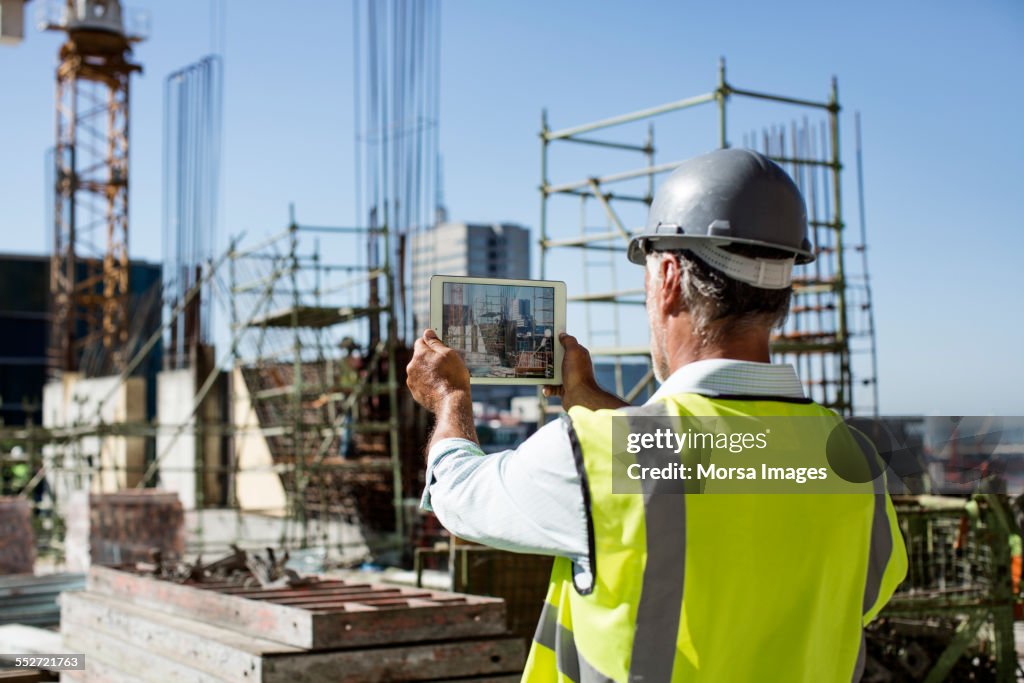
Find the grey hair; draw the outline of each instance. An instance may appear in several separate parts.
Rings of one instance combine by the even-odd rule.
[[[792,293],[792,287],[776,290],[760,288],[735,280],[709,265],[687,250],[653,251],[647,257],[648,272],[653,282],[661,282],[660,263],[664,257],[676,258],[680,266],[680,281],[681,299],[679,309],[690,314],[694,334],[704,346],[714,344],[728,334],[741,334],[747,330],[768,328],[773,329],[783,325],[788,314]],[[766,258],[777,258],[788,255],[773,249],[742,245],[730,245],[729,250],[745,255]]]

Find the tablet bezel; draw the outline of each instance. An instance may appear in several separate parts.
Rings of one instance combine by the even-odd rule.
[[[444,342],[442,334],[442,303],[443,283],[448,282],[456,282],[464,284],[476,284],[531,287],[546,287],[554,289],[554,324],[552,345],[554,350],[554,378],[510,378],[470,377],[471,384],[494,385],[522,385],[527,386],[560,385],[562,381],[562,365],[564,350],[557,338],[560,333],[565,331],[566,315],[566,292],[565,281],[473,277],[469,276],[433,275],[430,280],[430,326]]]

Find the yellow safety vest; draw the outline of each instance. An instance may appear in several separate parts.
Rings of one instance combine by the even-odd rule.
[[[582,484],[589,529],[592,585],[581,590],[574,583],[572,561],[560,557],[555,562],[544,607],[522,679],[527,681],[591,683],[595,682],[758,681],[812,682],[859,680],[864,664],[863,626],[875,617],[906,574],[906,549],[882,478],[867,485],[866,493],[625,495],[612,492],[612,416],[668,415],[685,416],[816,416],[823,431],[800,435],[798,448],[825,450],[827,425],[842,425],[839,415],[810,401],[758,397],[712,398],[690,393],[672,396],[640,408],[592,411],[577,407],[569,410],[569,431]]]

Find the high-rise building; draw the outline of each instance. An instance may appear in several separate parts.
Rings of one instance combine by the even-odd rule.
[[[429,325],[429,282],[432,275],[458,275],[465,276],[526,279],[530,277],[530,245],[528,229],[514,224],[476,224],[446,221],[414,235],[411,242],[412,258],[412,306],[416,330],[420,331]]]
[[[47,351],[51,329],[51,314],[48,290],[50,279],[51,257],[42,255],[0,254],[0,343],[0,424],[18,427],[30,422],[38,426],[43,422],[42,405],[43,389],[47,379]],[[160,327],[161,275],[161,263],[133,260],[129,262],[130,274],[129,309],[132,313],[127,348],[129,357]],[[147,378],[147,417],[155,416],[156,398],[156,376],[162,365],[163,344],[161,340],[134,373]],[[96,344],[84,355],[80,370],[87,376],[97,375],[106,364],[102,356],[105,351],[101,344]],[[80,264],[82,272],[86,272],[86,265]]]

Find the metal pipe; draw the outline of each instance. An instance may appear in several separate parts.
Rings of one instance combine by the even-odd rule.
[[[633,289],[613,290],[613,291],[598,293],[590,293],[581,295],[567,296],[567,301],[576,302],[615,302],[623,304],[638,304],[643,305],[645,301],[618,301],[619,297],[630,296],[637,296],[645,294],[644,288],[635,288]]]
[[[862,259],[862,264],[868,324],[868,333],[870,340],[870,352],[872,377],[873,415],[878,418],[879,411],[878,368],[871,286],[868,267],[863,172],[862,147],[860,112],[855,112],[856,165],[858,200],[858,211]]]
[[[541,150],[541,161],[540,168],[541,182],[539,187],[540,197],[539,236],[538,240],[539,248],[539,273],[540,279],[544,279],[546,270],[547,235],[547,201],[549,194],[548,188],[549,184],[547,172],[549,136],[549,131],[546,108],[541,110],[541,129],[539,135]],[[536,393],[538,405],[538,426],[542,426],[546,422],[547,408],[547,403],[542,387],[538,386]]]
[[[618,216],[602,192],[596,180],[590,179],[590,186],[594,195],[597,199],[604,209],[608,217],[614,225],[619,233],[627,243],[631,240],[632,236],[625,228]]]
[[[540,245],[545,248],[549,248],[569,246],[579,246],[595,242],[601,242],[620,238],[622,234],[618,231],[603,233],[595,233],[557,240],[543,240]]]
[[[632,403],[639,395],[647,385],[655,379],[653,368],[648,368],[645,374],[623,398],[628,403]]]
[[[802,158],[795,156],[788,157],[783,155],[775,155],[767,154],[768,158],[780,164],[796,164],[810,166],[821,166],[831,168],[835,165],[835,161],[827,160],[808,158]]]
[[[685,160],[681,160],[612,174],[604,176],[550,186],[545,187],[547,194],[563,193],[568,190],[573,190],[589,186],[592,181],[596,181],[600,185],[643,177],[671,171],[681,164]]]
[[[594,122],[547,133],[543,136],[547,140],[557,140],[600,129],[611,127],[684,109],[713,101],[717,98],[715,92],[704,94],[618,116],[612,117]]]
[[[605,147],[607,148],[618,149],[629,151],[645,152],[647,147],[633,144],[601,140],[589,138],[572,137],[560,138],[567,142]]]
[[[240,259],[251,255],[263,250],[279,241],[290,234],[290,230],[286,229],[269,237],[242,251],[237,251],[233,254],[233,258]]]
[[[608,192],[604,194],[608,199],[617,201],[641,203],[649,205],[651,200],[651,195],[642,196],[623,194],[619,194],[612,192]],[[565,194],[586,197],[594,196],[591,192],[585,189],[580,190],[562,191],[556,194]]]
[[[368,227],[330,226],[297,225],[296,229],[301,232],[335,234],[364,234],[368,233],[379,232],[379,229]]]
[[[832,149],[833,200],[834,222],[839,227],[835,230],[836,266],[835,281],[836,281],[838,340],[844,347],[840,354],[840,372],[842,381],[836,387],[836,399],[838,404],[846,406],[843,413],[850,414],[853,402],[852,389],[852,379],[849,366],[846,288],[843,243],[843,228],[840,179],[840,154],[838,85],[837,79],[833,76],[829,103],[827,107]]]
[[[293,340],[293,379],[292,383],[293,391],[291,396],[293,461],[296,467],[294,496],[292,501],[300,529],[300,548],[306,548],[308,544],[308,523],[305,506],[306,488],[308,481],[303,440],[304,423],[303,418],[302,393],[303,389],[302,344],[299,329],[299,309],[301,303],[298,284],[298,265],[296,261],[298,249],[298,227],[293,203],[289,207],[290,218],[289,231],[289,252],[288,257],[292,295],[291,325]]]
[[[721,57],[719,61],[719,86],[715,93],[719,111],[719,147],[723,149],[729,147],[727,136],[726,105],[726,100],[729,93],[729,87],[727,86],[725,73],[726,69],[725,62],[725,58]]]
[[[650,348],[647,346],[618,346],[616,347],[596,347],[589,350],[592,356],[650,356]]]
[[[827,103],[822,103],[804,99],[773,95],[764,93],[737,88],[730,86],[729,89],[730,94],[783,103],[818,108],[828,110],[833,106],[831,102]]]

